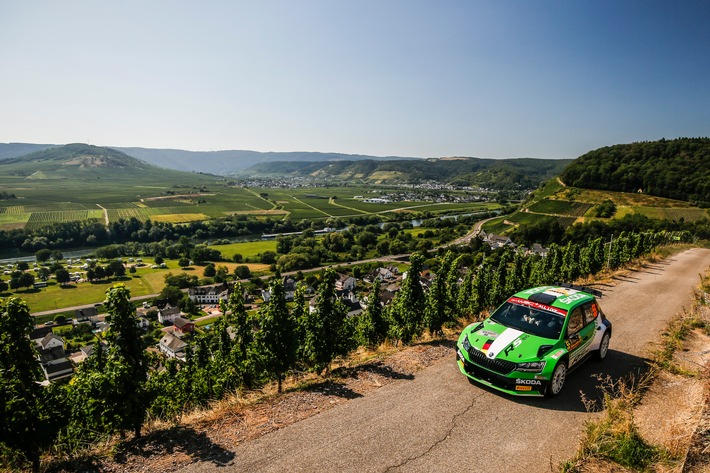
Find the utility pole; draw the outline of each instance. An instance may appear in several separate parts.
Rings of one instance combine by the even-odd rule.
[[[607,264],[607,268],[610,269],[610,260],[612,248],[613,240],[613,234],[612,232],[609,244],[608,260]]]

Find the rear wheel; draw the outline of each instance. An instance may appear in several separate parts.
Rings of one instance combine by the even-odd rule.
[[[604,334],[600,343],[599,349],[595,351],[594,355],[595,359],[600,361],[604,359],[608,352],[610,337],[608,329]]]
[[[560,361],[556,366],[554,370],[548,387],[546,393],[547,397],[553,397],[557,395],[562,390],[566,377],[567,367],[564,361]]]

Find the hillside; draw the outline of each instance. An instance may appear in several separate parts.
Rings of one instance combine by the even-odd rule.
[[[262,163],[245,170],[244,174],[254,176],[306,176],[345,181],[357,180],[363,183],[389,184],[404,183],[417,183],[429,180],[434,180],[460,186],[468,186],[498,189],[534,189],[542,182],[559,174],[571,161],[566,160],[521,158],[517,159],[439,158],[441,159],[376,161],[372,160],[305,163],[284,162]]]
[[[115,180],[139,178],[143,179],[152,175],[159,176],[163,179],[168,175],[175,173],[175,177],[181,176],[186,173],[162,169],[113,149],[77,143],[54,147],[38,151],[22,156],[5,159],[0,161],[0,175],[18,177],[28,179],[49,179],[108,178]]]
[[[683,222],[697,222],[703,219],[710,219],[710,210],[691,205],[688,201],[677,200],[636,193],[627,193],[604,190],[586,189],[563,185],[558,179],[552,179],[532,194],[530,198],[514,213],[491,221],[484,225],[484,229],[489,232],[509,234],[522,226],[536,226],[543,230],[545,226],[554,226],[564,230],[574,224],[596,221],[608,223],[612,221],[634,216],[645,217],[654,220],[663,220]],[[601,206],[613,204],[612,209],[606,215],[601,210]]]
[[[617,145],[601,148],[584,154],[569,165],[561,175],[561,179],[568,185],[581,188],[639,193],[691,202],[702,207],[710,207],[710,138],[680,138],[673,140],[664,140]]]

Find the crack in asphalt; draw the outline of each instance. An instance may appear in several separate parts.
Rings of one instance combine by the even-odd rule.
[[[429,446],[430,447],[420,454],[405,459],[401,462],[395,465],[390,466],[383,470],[383,473],[387,473],[394,470],[402,467],[416,460],[425,456],[438,446],[450,438],[452,431],[458,426],[457,421],[458,418],[466,414],[474,405],[477,399],[483,396],[481,393],[480,395],[472,397],[470,404],[462,411],[454,415],[450,421],[451,425],[444,435]]]

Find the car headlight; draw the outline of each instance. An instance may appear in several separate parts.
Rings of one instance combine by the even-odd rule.
[[[540,372],[544,369],[546,362],[544,361],[537,362],[533,362],[519,363],[517,366],[517,371],[524,372],[532,372],[536,373]]]
[[[469,340],[468,335],[467,333],[464,337],[462,344],[462,347],[467,353],[471,347],[470,341]]]

